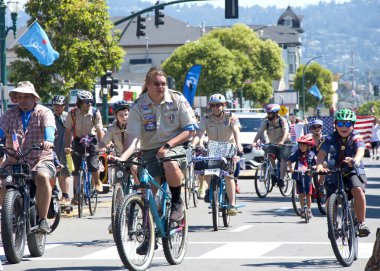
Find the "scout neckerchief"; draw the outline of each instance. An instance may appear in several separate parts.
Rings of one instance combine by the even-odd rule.
[[[351,139],[352,135],[352,131],[349,136],[345,139],[343,139],[338,135],[338,140],[337,140],[339,147],[339,154],[337,166],[335,167],[340,168],[341,168],[342,163],[345,158],[345,152],[347,144],[347,142]]]
[[[124,142],[125,140],[124,135],[126,127],[125,123],[123,126],[123,124],[119,124],[119,121],[117,121],[117,125],[120,129],[121,133],[121,138],[122,144],[124,147]]]

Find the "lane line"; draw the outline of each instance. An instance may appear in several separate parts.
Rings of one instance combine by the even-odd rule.
[[[241,226],[235,229],[228,231],[231,232],[241,232],[246,230],[254,226],[252,225],[243,225],[245,226]]]

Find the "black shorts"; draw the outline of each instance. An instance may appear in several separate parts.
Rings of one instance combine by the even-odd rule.
[[[378,141],[373,141],[375,142],[371,142],[371,148],[374,149],[379,147],[380,146],[380,142]]]
[[[97,172],[99,169],[99,149],[97,145],[92,145],[86,148],[89,155],[87,157],[87,165],[89,172]],[[80,168],[82,160],[81,156],[76,154],[76,153],[81,154],[83,154],[85,150],[83,144],[80,143],[80,138],[75,138],[73,142],[73,148],[74,152],[72,153],[72,157],[75,169],[72,173],[73,177],[78,175],[78,169]],[[94,140],[94,144],[96,144],[97,143],[95,137]]]
[[[343,177],[344,186],[349,199],[352,199],[351,189],[357,187],[358,187],[362,188],[363,192],[365,192],[365,188],[367,184],[367,180],[366,175],[360,175],[360,176],[362,180],[359,179],[358,175],[357,175],[353,173],[349,173],[347,176]],[[327,175],[325,180],[325,184],[324,185],[326,190],[326,194],[327,198],[331,196],[334,192],[335,194],[337,187],[338,189],[337,176],[335,175]]]

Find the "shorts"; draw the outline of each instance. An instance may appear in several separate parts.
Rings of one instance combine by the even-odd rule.
[[[378,148],[380,145],[380,141],[373,141],[375,142],[371,142],[371,148],[374,149]]]
[[[272,153],[273,154],[278,158],[287,160],[291,154],[291,149],[292,151],[293,146],[270,146],[268,149],[268,153]]]
[[[296,183],[296,190],[297,194],[301,194],[299,193],[311,195],[312,193],[312,178],[305,178],[305,189],[303,186],[302,181],[302,177],[298,180],[297,178]]]
[[[361,181],[357,175],[353,173],[349,173],[347,176],[343,177],[343,181],[347,195],[348,195],[349,200],[353,198],[351,193],[351,189],[357,187],[363,188],[362,189],[365,194],[365,188],[367,184],[367,180],[366,175],[360,175],[360,176],[363,181],[364,182]],[[327,198],[331,196],[334,192],[335,193],[338,187],[337,180],[337,176],[335,175],[326,175],[325,183],[324,185],[326,190],[326,194]]]
[[[90,145],[87,149],[88,155],[86,161],[87,159],[87,165],[89,172],[97,172],[99,169],[99,149],[97,145]],[[77,155],[75,152],[82,154],[84,153],[84,146],[78,141],[81,139],[76,138],[73,142],[73,148],[74,152],[72,153],[72,157],[75,169],[72,173],[73,176],[78,176],[78,170],[81,166],[82,159],[81,156]],[[95,137],[94,140],[96,140]]]
[[[35,179],[38,172],[45,172],[49,174],[49,179],[51,179],[55,178],[56,173],[56,169],[52,160],[45,160],[41,162],[40,162],[36,168],[36,170],[32,171],[32,177],[33,181]]]
[[[154,162],[147,165],[147,169],[150,175],[154,178],[160,177],[163,176],[164,170],[162,164],[163,163]],[[141,162],[150,161],[155,159],[158,151],[161,148],[155,148],[157,149],[146,150],[142,151]],[[166,156],[171,157],[169,156],[174,156],[183,154],[185,155],[186,154],[186,150],[184,146],[183,145],[179,145],[172,148],[167,152]],[[187,165],[187,161],[186,157],[182,157],[184,158],[173,159],[173,161],[177,161],[178,165],[181,170],[185,169]]]

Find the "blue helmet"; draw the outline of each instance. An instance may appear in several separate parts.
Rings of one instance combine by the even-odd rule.
[[[275,113],[280,111],[280,105],[278,104],[268,104],[266,107],[266,112],[269,113]]]
[[[317,125],[321,125],[323,128],[323,121],[319,119],[315,119],[311,120],[308,124],[308,128],[309,130],[312,126]]]
[[[117,102],[112,105],[112,110],[115,115],[116,115],[116,113],[120,110],[127,109],[129,112],[130,107],[128,103],[126,101],[122,100]]]

